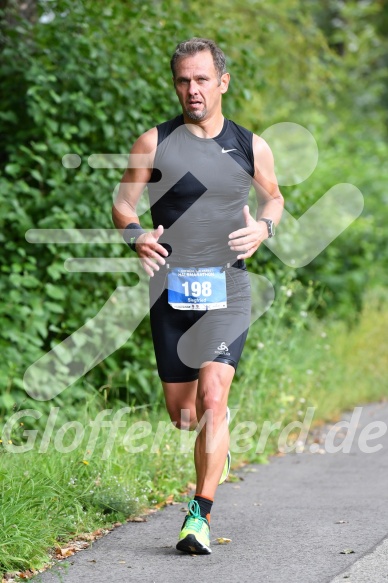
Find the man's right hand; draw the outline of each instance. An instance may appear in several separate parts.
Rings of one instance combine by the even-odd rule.
[[[154,272],[160,269],[159,265],[165,265],[165,261],[164,257],[168,257],[168,252],[158,241],[164,231],[163,225],[159,225],[158,228],[151,232],[143,234],[136,240],[136,251],[141,261],[144,270],[150,277],[154,277]]]

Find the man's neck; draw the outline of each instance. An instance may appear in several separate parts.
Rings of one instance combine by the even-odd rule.
[[[185,124],[189,126],[188,128],[192,133],[198,137],[211,139],[219,135],[223,129],[224,121],[224,117],[221,112],[219,112],[213,116],[205,119],[197,121],[193,120],[184,113],[183,114]]]

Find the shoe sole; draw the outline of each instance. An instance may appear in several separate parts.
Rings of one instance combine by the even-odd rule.
[[[197,540],[194,535],[190,534],[183,539],[178,542],[175,549],[185,552],[193,554],[211,554],[211,549],[205,545],[204,545]]]

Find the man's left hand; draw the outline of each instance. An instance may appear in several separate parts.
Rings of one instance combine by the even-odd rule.
[[[268,238],[268,231],[266,223],[262,221],[258,222],[250,215],[248,205],[244,205],[243,211],[246,227],[233,232],[229,236],[230,241],[229,242],[230,249],[239,253],[236,259],[245,259],[251,257],[263,241]]]

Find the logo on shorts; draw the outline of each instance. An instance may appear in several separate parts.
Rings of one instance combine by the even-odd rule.
[[[217,347],[217,350],[222,351],[228,351],[229,349],[227,345],[226,346],[225,342],[222,342],[220,346]]]
[[[215,350],[215,353],[219,355],[230,356],[229,348],[228,347],[225,342],[222,342],[217,348],[217,350]]]

